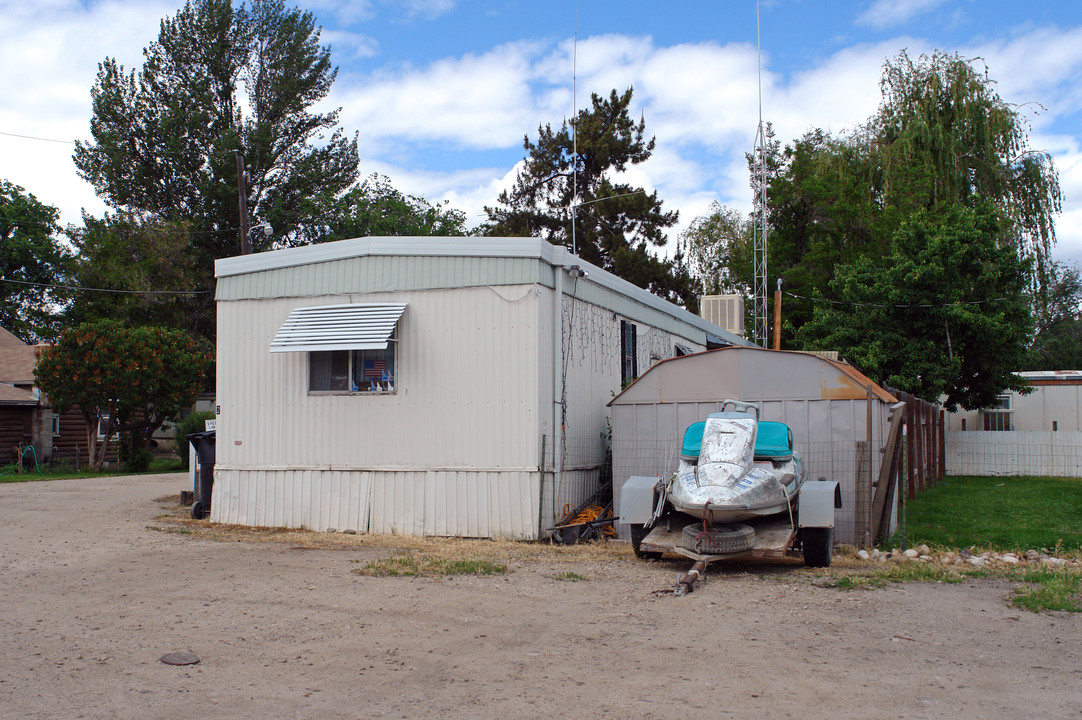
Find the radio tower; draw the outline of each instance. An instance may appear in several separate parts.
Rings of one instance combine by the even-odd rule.
[[[767,177],[766,166],[766,141],[762,116],[761,45],[759,26],[759,4],[757,0],[756,5],[757,20],[758,74],[758,124],[754,150],[757,160],[755,170],[753,257],[754,271],[754,331],[753,342],[764,348],[769,347],[768,306],[767,240],[768,234],[766,184]]]

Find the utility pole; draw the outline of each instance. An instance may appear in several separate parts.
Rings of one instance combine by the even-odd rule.
[[[774,329],[773,333],[774,339],[774,350],[781,350],[781,333],[782,279],[778,277],[777,284],[777,288],[774,295]]]
[[[247,193],[246,183],[247,175],[244,165],[244,157],[242,151],[237,151],[236,156],[238,179],[238,193],[240,240],[241,255],[251,254],[251,243],[248,226]]]

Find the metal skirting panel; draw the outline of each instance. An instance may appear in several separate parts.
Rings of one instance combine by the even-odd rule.
[[[303,470],[244,470],[216,468],[210,520],[215,522],[263,527],[304,528],[323,531],[332,528],[339,530],[351,529],[361,532],[368,527],[373,473],[366,472]]]
[[[373,487],[371,520],[369,529],[372,533],[516,539],[537,539],[538,472],[525,472],[418,471],[393,473],[381,472]]]
[[[537,540],[539,473],[531,472],[288,470],[250,470],[217,468],[210,516],[213,522],[264,527],[282,527],[410,535]]]

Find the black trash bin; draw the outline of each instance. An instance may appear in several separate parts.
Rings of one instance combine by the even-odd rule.
[[[194,501],[190,512],[192,519],[203,519],[208,516],[211,508],[211,500],[214,478],[213,474],[215,461],[215,430],[211,430],[189,434],[187,438],[190,444],[194,447],[196,454],[197,469],[194,488]]]

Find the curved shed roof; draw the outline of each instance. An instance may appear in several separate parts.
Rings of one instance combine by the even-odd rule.
[[[695,402],[728,399],[739,399],[745,401],[780,400],[858,400],[867,398],[869,386],[874,396],[885,403],[896,403],[896,398],[850,365],[803,352],[766,350],[761,348],[733,346],[661,361],[654,365],[613,399],[608,405]]]

